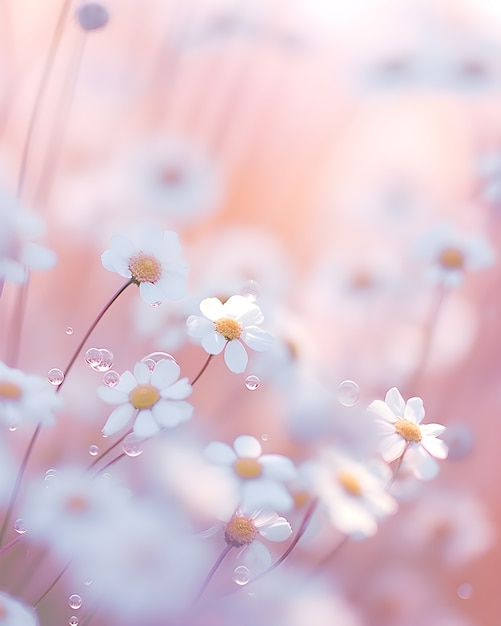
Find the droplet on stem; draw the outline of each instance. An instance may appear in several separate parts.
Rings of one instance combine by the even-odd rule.
[[[73,609],[79,609],[82,605],[83,602],[81,596],[77,594],[73,594],[69,596],[68,601],[69,606]]]
[[[142,444],[143,440],[138,438],[134,433],[130,433],[130,434],[126,436],[122,443],[122,448],[126,455],[131,457],[135,457],[140,455],[143,451]]]
[[[14,523],[14,530],[19,534],[24,534],[27,530],[26,524],[24,519],[20,518],[18,518]]]
[[[78,626],[79,622],[79,620],[77,616],[71,616],[68,622],[69,626]]]
[[[241,565],[236,567],[233,572],[233,579],[236,584],[242,586],[248,583],[250,579],[250,572],[246,566]]]
[[[88,451],[91,456],[97,456],[99,453],[99,447],[96,445],[90,445]]]

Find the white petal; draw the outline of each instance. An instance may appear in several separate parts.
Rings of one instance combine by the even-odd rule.
[[[211,527],[204,531],[199,532],[195,535],[196,537],[205,538],[211,537],[221,531],[222,531],[223,527],[220,523]]]
[[[214,332],[214,322],[202,317],[192,315],[188,317],[186,324],[187,324],[187,331],[189,336],[197,338],[202,338],[212,332]]]
[[[439,424],[431,423],[420,426],[420,429],[423,436],[431,436],[435,437],[441,435],[446,429],[446,427]]]
[[[256,326],[251,326],[244,329],[241,335],[241,339],[252,349],[258,351],[265,351],[275,344],[275,338],[269,333]]]
[[[292,533],[292,529],[290,525],[286,519],[281,516],[276,522],[271,525],[263,527],[259,529],[259,534],[271,541],[283,541],[289,538]]]
[[[418,424],[421,422],[425,414],[425,412],[422,399],[418,397],[413,397],[408,400],[405,408],[403,417],[408,420],[412,421]]]
[[[245,327],[258,325],[262,323],[264,319],[264,317],[260,309],[257,305],[251,303],[247,305],[248,309],[244,312],[239,315],[238,320],[241,325]],[[248,302],[247,298],[244,299]]]
[[[252,508],[265,507],[273,508],[282,511],[287,511],[291,509],[294,503],[293,499],[288,491],[280,484],[274,481],[264,478],[256,480],[249,480],[242,484],[242,501],[246,507]]]
[[[379,449],[385,461],[390,462],[402,456],[404,452],[406,445],[406,441],[401,436],[395,433],[387,437],[380,441]]]
[[[248,356],[242,343],[236,339],[228,343],[224,351],[224,360],[229,370],[234,373],[242,373],[246,368],[248,361]]]
[[[143,301],[149,304],[154,304],[159,302],[163,302],[164,296],[162,292],[155,284],[147,282],[141,282],[139,286],[140,294]]]
[[[205,298],[200,304],[200,309],[203,315],[213,322],[221,318],[226,316],[223,306],[222,302],[217,298]]]
[[[442,440],[431,437],[426,436],[422,438],[421,444],[425,449],[428,453],[437,458],[442,459],[446,459],[448,455],[448,448],[446,444]]]
[[[179,401],[160,401],[152,407],[152,413],[156,421],[163,427],[174,427],[183,422],[189,420],[193,412],[193,406],[187,402]]]
[[[430,480],[436,477],[439,471],[439,466],[436,460],[419,444],[412,444],[406,456],[409,461],[416,477],[422,480]]]
[[[227,299],[223,306],[224,310],[223,317],[230,317],[240,320],[241,316],[245,314],[249,309],[256,306],[247,298],[243,296],[239,295],[234,295]]]
[[[128,270],[129,259],[123,257],[116,254],[116,252],[112,250],[106,250],[101,256],[101,261],[104,268],[110,271],[118,273],[123,276],[127,278],[131,278],[131,273],[129,269]]]
[[[151,437],[159,432],[160,428],[154,418],[151,410],[141,410],[136,418],[134,422],[133,430],[135,435],[140,439]]]
[[[232,447],[225,443],[221,442],[212,442],[204,449],[204,455],[208,460],[218,464],[231,465],[238,459]]]
[[[35,242],[26,242],[23,247],[21,258],[22,262],[29,268],[37,270],[48,270],[54,267],[58,258],[55,252]]]
[[[157,363],[153,372],[151,375],[151,384],[159,389],[163,389],[171,385],[179,378],[180,368],[176,362],[169,359],[163,359]]]
[[[207,353],[216,355],[221,353],[225,346],[227,342],[225,338],[219,333],[214,331],[204,337],[201,342],[202,346]]]
[[[126,426],[132,417],[135,411],[134,407],[128,403],[118,407],[110,414],[102,432],[106,435],[111,435],[117,432]]]
[[[241,435],[235,439],[233,446],[236,453],[240,458],[257,458],[261,455],[262,449],[261,445],[257,439],[251,436],[245,435]]]
[[[182,400],[188,397],[192,392],[192,386],[188,382],[188,378],[183,378],[167,388],[161,391],[161,397],[165,399],[178,400]]]
[[[259,541],[256,540],[246,547],[241,553],[242,561],[254,575],[257,574],[266,569],[271,565],[271,556],[268,548]]]
[[[264,471],[264,475],[278,481],[284,481],[293,480],[297,475],[297,471],[293,463],[289,458],[282,455],[274,454],[266,454],[261,457],[260,461],[262,464]]]
[[[123,236],[119,235],[114,235],[111,240],[111,246],[113,251],[117,254],[125,258],[129,259],[135,254],[136,250],[136,246],[127,238]]]
[[[400,393],[396,387],[392,387],[386,394],[385,401],[388,406],[393,413],[398,417],[403,417],[405,409],[405,403]]]
[[[141,235],[141,249],[145,254],[154,256],[155,257],[161,256],[163,250],[164,236],[164,231],[152,225],[148,225],[143,228]]]
[[[137,385],[137,381],[133,374],[128,370],[120,375],[120,379],[118,384],[113,389],[129,394]]]
[[[148,384],[150,381],[151,373],[146,363],[142,362],[137,362],[134,368],[134,375],[136,380],[138,384]]]
[[[162,268],[162,276],[156,283],[158,287],[164,295],[164,297],[173,300],[178,300],[182,298],[186,295],[187,287],[188,266],[184,264],[178,264],[175,268],[169,269]]]
[[[397,419],[396,415],[390,409],[385,402],[379,400],[375,400],[368,406],[367,411],[375,416],[379,417],[387,422],[394,423]]]
[[[97,393],[100,398],[105,402],[112,404],[122,404],[128,401],[128,394],[122,391],[115,388],[105,387],[107,386],[102,386],[97,389]]]

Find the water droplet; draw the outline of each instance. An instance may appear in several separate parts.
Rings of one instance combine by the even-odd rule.
[[[137,438],[137,436],[133,433],[128,434],[122,442],[122,448],[126,455],[133,457],[139,456],[143,451],[142,444],[143,440]]]
[[[177,363],[173,356],[166,352],[161,351],[157,351],[149,354],[142,358],[141,361],[147,365],[152,373],[155,368],[157,363],[162,360],[169,360],[175,363]]]
[[[16,532],[20,534],[24,534],[27,530],[26,524],[24,519],[20,518],[18,518],[14,523],[14,528]]]
[[[91,456],[97,456],[99,453],[99,447],[96,445],[90,445],[88,451]]]
[[[56,368],[52,368],[48,373],[47,375],[47,379],[52,385],[56,386],[60,385],[63,381],[64,379],[64,375],[62,371],[60,369]]]
[[[346,380],[339,384],[337,394],[337,398],[340,403],[344,406],[349,407],[354,406],[358,402],[360,393],[357,383],[351,380]]]
[[[11,432],[15,432],[17,429],[17,427],[13,425],[10,425],[8,429]]]
[[[72,327],[70,326],[68,326],[65,331],[67,335],[72,335],[74,331]]]
[[[87,586],[88,586],[92,585],[93,581],[92,579],[87,579],[83,581],[83,584]]]
[[[103,384],[106,386],[111,387],[115,387],[118,383],[120,380],[120,375],[114,370],[108,370],[103,376]]]
[[[155,308],[160,306],[162,303],[162,301],[157,301],[149,303],[151,307]]]
[[[77,616],[71,616],[68,622],[69,626],[78,626],[79,622],[79,620]]]
[[[440,437],[447,445],[449,449],[448,460],[457,461],[467,457],[472,452],[474,444],[473,436],[470,428],[464,424],[451,424]]]
[[[103,438],[107,438],[109,436],[103,432],[102,431],[102,436]]]
[[[260,384],[260,378],[254,375],[249,375],[245,380],[245,385],[247,389],[252,391],[257,389],[258,388]]]
[[[233,574],[233,579],[235,583],[242,586],[248,583],[250,579],[250,573],[247,567],[242,565],[243,566],[238,566],[234,569]]]
[[[469,583],[462,583],[457,589],[457,594],[459,598],[464,599],[469,599],[472,597],[473,591],[472,585]]]
[[[258,298],[261,292],[261,287],[257,281],[251,279],[245,282],[240,291],[240,295],[245,297],[252,302],[255,302]]]
[[[262,441],[268,441],[268,434],[264,433],[261,436]]]
[[[113,359],[114,357],[112,352],[104,348],[100,348],[99,351],[101,357],[100,362],[92,367],[97,371],[104,372],[109,371],[113,364]]]
[[[81,596],[77,594],[73,594],[69,596],[68,601],[69,606],[73,609],[78,609],[81,607],[83,602]]]
[[[54,469],[50,469],[48,470],[47,470],[44,476],[44,482],[46,487],[48,488],[51,482],[56,478],[57,474],[56,470]]]
[[[100,349],[96,348],[89,348],[85,354],[85,361],[91,368],[96,369],[100,365],[102,357]]]

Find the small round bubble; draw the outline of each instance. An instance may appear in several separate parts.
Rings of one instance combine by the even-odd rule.
[[[169,360],[175,363],[177,363],[173,356],[166,352],[160,351],[156,351],[147,355],[141,359],[141,362],[146,363],[152,372],[158,362],[162,360]]]
[[[268,434],[264,433],[261,436],[261,440],[264,441],[268,441]]]
[[[89,348],[85,354],[85,361],[91,368],[96,369],[100,365],[102,358],[100,349],[96,348]]]
[[[65,331],[67,335],[72,335],[74,331],[72,327],[70,326],[68,326]]]
[[[71,616],[68,622],[69,626],[78,626],[79,622],[79,620],[77,616]]]
[[[243,566],[237,566],[233,571],[232,577],[235,583],[241,586],[245,585],[249,582],[250,578],[250,573],[247,567],[242,565]]]
[[[86,31],[90,31],[99,29],[105,27],[109,19],[109,14],[106,8],[99,3],[89,2],[79,7],[76,13],[76,18],[81,28]]]
[[[337,398],[340,403],[344,406],[348,407],[353,406],[358,402],[360,394],[359,388],[356,382],[349,380],[344,380],[339,386],[337,392]]]
[[[17,429],[17,427],[13,425],[10,425],[8,429],[11,432],[15,432]]]
[[[24,519],[20,518],[18,518],[14,523],[14,530],[19,534],[24,534],[27,530],[26,524]]]
[[[122,443],[122,448],[126,455],[131,457],[135,457],[140,455],[143,451],[142,444],[142,440],[138,439],[134,433],[129,433],[131,434],[127,435]]]
[[[83,602],[81,596],[77,594],[73,594],[69,596],[68,601],[70,608],[75,609],[75,610],[80,608],[81,607]]]
[[[255,302],[258,298],[261,292],[261,288],[258,282],[252,279],[245,282],[240,291],[240,295],[245,297],[252,302]]]
[[[260,384],[260,380],[257,376],[253,375],[249,375],[245,380],[245,385],[247,389],[252,391],[257,390]]]
[[[115,387],[118,383],[120,380],[120,376],[117,372],[113,370],[108,370],[103,376],[103,384],[108,387]]]
[[[96,371],[105,372],[111,369],[113,362],[114,357],[112,352],[104,348],[100,348],[99,351],[100,355],[100,359],[98,363],[93,367]]]
[[[155,308],[159,307],[162,303],[162,301],[157,301],[149,303],[151,307]]]
[[[95,457],[96,456],[99,454],[99,447],[96,445],[90,445],[88,451],[90,455]]]
[[[458,597],[465,600],[471,598],[473,594],[473,589],[471,584],[469,583],[462,583],[457,589],[457,593]]]
[[[47,379],[52,385],[56,386],[60,385],[63,381],[64,379],[64,375],[62,371],[60,369],[56,368],[52,368],[48,373],[47,375]]]

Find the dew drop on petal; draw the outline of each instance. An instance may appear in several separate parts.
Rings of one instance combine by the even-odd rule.
[[[14,523],[14,530],[19,534],[24,534],[27,530],[26,524],[24,519],[20,518],[18,518]]]
[[[469,583],[462,583],[457,589],[457,594],[459,598],[464,599],[469,599],[472,597],[473,591],[472,585]]]
[[[73,594],[69,596],[68,601],[70,608],[75,609],[79,609],[82,605],[83,602],[81,596],[77,594]]]
[[[253,375],[250,375],[246,377],[245,381],[245,385],[247,389],[252,391],[256,390],[259,386],[260,384],[260,380],[257,376]]]
[[[96,445],[90,445],[88,451],[91,456],[97,456],[99,452],[99,447]]]
[[[142,442],[143,440],[138,439],[134,433],[130,433],[130,434],[126,436],[122,443],[122,448],[126,455],[132,457],[138,456],[143,453]]]
[[[157,351],[149,354],[142,358],[140,362],[146,363],[150,370],[153,371],[157,363],[162,360],[169,360],[177,364],[177,362],[172,355],[166,352],[161,351]]]
[[[151,307],[155,308],[159,307],[162,303],[162,301],[157,301],[149,303]]]
[[[100,359],[99,363],[92,367],[97,371],[104,372],[109,371],[113,364],[113,353],[106,349],[102,348],[98,350],[100,354]]]
[[[246,297],[249,301],[254,302],[257,300],[261,292],[261,287],[257,281],[251,279],[245,282],[242,287],[240,291],[240,295]]]
[[[85,354],[85,361],[91,368],[96,369],[100,365],[102,357],[100,349],[96,348],[89,348]]]
[[[147,365],[151,373],[153,372],[156,366],[156,362],[153,359],[147,358],[140,360]]]
[[[337,398],[340,403],[344,406],[348,407],[353,406],[358,402],[360,394],[358,384],[351,380],[344,380],[339,386],[337,392]]]
[[[120,375],[114,370],[108,370],[103,376],[103,384],[108,387],[115,387],[118,383],[120,380]]]
[[[79,622],[79,620],[77,616],[71,616],[68,622],[69,626],[78,626]]]
[[[56,368],[51,368],[53,369],[50,369],[47,375],[47,379],[52,385],[56,386],[60,385],[63,381],[64,379],[64,375],[62,371],[60,369]]]
[[[68,326],[65,331],[67,335],[72,335],[74,331],[72,327],[70,326]]]
[[[242,565],[243,566],[238,566],[234,569],[232,577],[235,583],[242,586],[248,583],[250,579],[250,573],[247,567]]]

